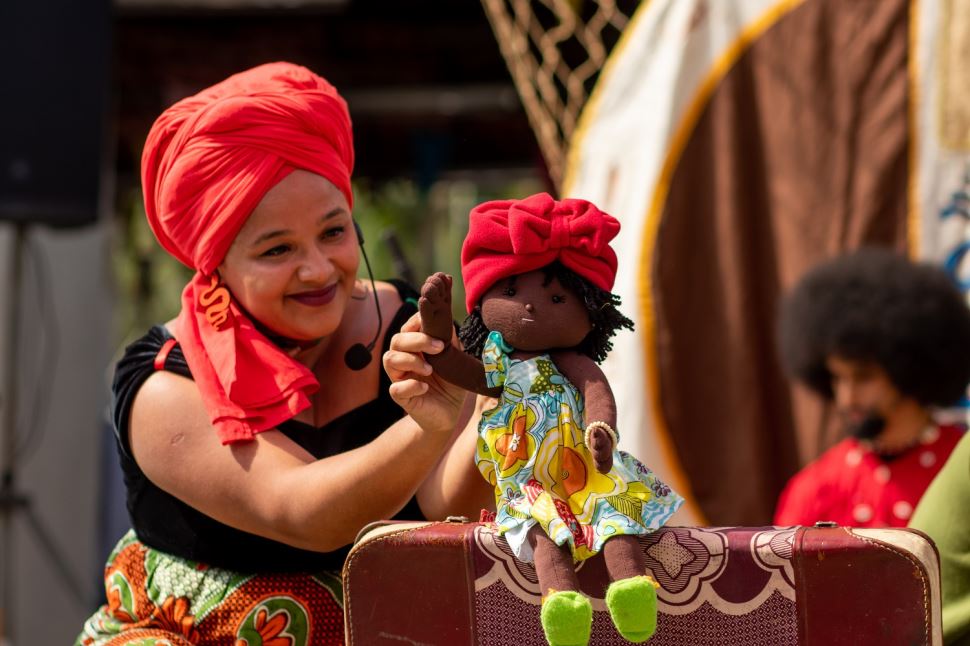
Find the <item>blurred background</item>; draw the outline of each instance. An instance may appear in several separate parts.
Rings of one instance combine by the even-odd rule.
[[[621,334],[605,368],[617,393],[623,444],[686,495],[680,524],[765,525],[786,478],[836,440],[834,424],[823,405],[782,378],[773,336],[777,297],[814,263],[865,243],[883,245],[943,264],[960,279],[967,243],[970,130],[970,7],[956,0],[451,0],[7,0],[0,4],[0,323],[0,596],[0,644],[69,644],[104,593],[99,578],[107,552],[128,526],[107,411],[112,362],[148,325],[174,317],[188,272],[159,249],[145,223],[139,183],[140,152],[151,123],[165,107],[233,73],[274,59],[301,63],[328,78],[347,99],[356,132],[355,209],[377,277],[402,276],[418,284],[433,270],[456,273],[469,208],[486,199],[520,197],[540,191],[591,200],[620,219],[618,292],[638,332]]]

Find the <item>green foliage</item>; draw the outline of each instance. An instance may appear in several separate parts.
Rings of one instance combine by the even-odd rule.
[[[126,342],[142,334],[150,325],[174,318],[180,310],[181,291],[194,273],[163,250],[156,241],[145,217],[141,190],[134,190],[123,200],[113,232],[112,263],[118,296],[115,314],[115,323],[121,342]]]
[[[460,276],[460,256],[461,246],[467,231],[469,211],[476,205],[487,200],[524,197],[543,189],[535,176],[524,174],[523,179],[510,179],[506,173],[491,175],[483,175],[468,179],[449,179],[436,182],[427,193],[422,194],[412,180],[398,179],[377,186],[363,179],[355,184],[355,216],[363,229],[367,248],[376,278],[397,277],[410,278],[418,288],[427,276],[441,270],[456,278],[453,294],[453,313],[458,321],[465,319],[464,292]],[[391,237],[397,240],[411,275],[393,261]]]

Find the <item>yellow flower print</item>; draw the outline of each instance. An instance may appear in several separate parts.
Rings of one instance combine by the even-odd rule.
[[[538,480],[557,497],[567,502],[571,511],[583,524],[591,520],[597,498],[623,492],[626,486],[615,475],[599,473],[593,466],[591,454],[582,441],[582,430],[574,421],[570,407],[562,403],[558,419],[558,432],[549,432],[540,447],[536,463]]]
[[[535,410],[520,402],[513,408],[504,425],[489,430],[487,442],[493,447],[492,456],[500,478],[505,478],[515,473],[528,462],[535,449],[535,440],[529,431],[536,423],[537,416]]]

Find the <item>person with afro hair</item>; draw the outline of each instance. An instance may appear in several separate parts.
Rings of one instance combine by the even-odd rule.
[[[951,278],[941,268],[915,263],[886,249],[866,248],[823,263],[806,274],[782,303],[779,332],[782,360],[789,374],[831,402],[848,436],[794,476],[780,495],[774,519],[776,525],[811,525],[820,520],[858,527],[906,527],[919,500],[962,436],[964,428],[935,422],[933,412],[961,400],[970,381],[970,310]]]

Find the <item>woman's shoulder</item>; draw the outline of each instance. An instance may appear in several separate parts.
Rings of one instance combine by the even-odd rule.
[[[155,382],[157,388],[165,383],[185,382],[194,386],[190,380],[191,374],[180,348],[172,334],[165,325],[159,324],[153,326],[140,337],[128,344],[116,365],[112,386],[112,412],[114,428],[124,450],[128,452],[128,427],[134,402],[148,381]]]
[[[394,279],[388,279],[375,281],[378,296],[382,306],[397,307],[410,303],[416,307],[419,293],[414,287],[404,280]]]
[[[185,429],[200,425],[209,426],[209,417],[205,410],[197,385],[191,380],[167,370],[159,370],[153,372],[142,384],[131,403],[130,422],[132,426],[144,426],[161,429],[171,426],[176,429]],[[194,424],[187,424],[190,419]]]
[[[157,351],[172,335],[165,324],[156,324],[151,327],[139,337],[130,342],[125,346],[120,362],[126,362],[137,361],[139,358],[144,359],[150,354]]]
[[[382,314],[382,334],[395,333],[405,321],[417,311],[417,301],[419,294],[410,284],[402,280],[390,279],[375,282],[378,300]]]
[[[168,370],[187,377],[191,375],[181,350],[168,325],[164,324],[156,324],[140,337],[129,343],[125,348],[121,358],[116,365],[115,378],[115,386],[121,381],[129,379],[132,375],[143,371]]]

